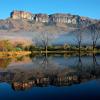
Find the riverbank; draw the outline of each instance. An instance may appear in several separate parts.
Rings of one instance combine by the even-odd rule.
[[[12,58],[13,57],[23,56],[31,54],[31,51],[11,51],[7,52],[0,52],[0,58],[7,57],[11,58],[10,57]]]
[[[47,55],[51,54],[49,55],[54,54],[61,54],[74,55],[78,55],[79,53],[79,51],[11,51],[7,52],[0,52],[0,58],[7,57],[11,58],[10,57],[12,58],[15,57],[23,56],[31,54],[33,55],[42,54],[49,54]],[[84,54],[90,55],[94,53],[97,54],[95,53],[99,53],[100,55],[100,50],[96,51],[80,51],[81,56],[82,55],[86,55]]]
[[[67,51],[60,50],[58,51],[31,51],[33,55],[34,54],[47,54],[45,53],[50,54],[66,54],[64,53],[69,54],[74,54],[72,53],[76,54],[79,54],[79,51],[75,50]],[[86,53],[84,54],[91,53],[100,53],[100,50],[94,50],[96,51],[90,50],[92,51],[87,51],[83,50],[85,51],[81,50],[80,53],[82,54]]]

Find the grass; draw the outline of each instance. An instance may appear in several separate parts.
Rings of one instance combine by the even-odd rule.
[[[29,51],[8,51],[6,52],[0,52],[0,58],[5,57],[15,57],[27,55],[32,53]]]
[[[4,52],[0,52],[0,58],[5,57],[15,57],[27,55],[32,54],[47,54],[45,53],[50,54],[63,54],[74,55],[75,53],[75,55],[79,54],[79,51],[77,50],[72,50],[68,51],[64,50],[56,50],[58,51],[54,50],[56,51],[46,51],[48,52],[44,51],[10,51]],[[86,51],[88,50],[81,50],[80,53],[81,55],[90,54],[90,55],[94,53],[100,53],[100,50],[94,50],[96,51],[90,50]]]

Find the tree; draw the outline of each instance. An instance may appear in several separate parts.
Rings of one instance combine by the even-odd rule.
[[[29,49],[27,50],[31,51],[35,50],[35,46],[31,45],[29,45],[31,46],[25,49]]]
[[[14,49],[13,46],[9,41],[10,40],[1,40],[0,43],[0,51],[12,51]]]
[[[24,50],[24,47],[22,43],[18,43],[16,46],[16,48],[20,48],[20,50]]]
[[[49,41],[48,33],[42,32],[41,35],[41,40],[42,44],[45,49],[46,54],[47,54]]]
[[[4,51],[4,42],[2,41],[0,41],[0,51]]]
[[[91,33],[91,37],[92,41],[93,51],[94,51],[98,40],[100,37],[100,28],[96,25],[98,24],[94,24],[88,27],[87,28],[90,33]]]
[[[75,30],[75,35],[76,41],[78,45],[79,51],[79,53],[80,55],[82,41],[82,30],[78,28],[78,29]]]
[[[49,33],[45,31],[41,31],[43,32],[40,32],[39,36],[38,36],[36,40],[35,38],[35,44],[39,46],[39,47],[42,46],[45,50],[46,55],[48,51],[48,45],[50,44],[50,40],[53,39],[52,35]],[[33,40],[34,42],[34,39]]]
[[[52,32],[53,31],[47,28],[45,29],[40,29],[36,36],[34,38],[33,36],[32,42],[33,40],[33,44],[34,42],[36,46],[39,46],[39,48],[41,51],[41,53],[45,53],[47,57],[48,50],[48,46],[51,45],[52,42],[50,41],[52,41],[56,38],[57,38],[58,35]],[[43,49],[44,49],[46,50],[42,52]],[[42,48],[41,49],[41,47],[42,47]]]

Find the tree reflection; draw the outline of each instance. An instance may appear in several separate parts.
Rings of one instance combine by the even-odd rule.
[[[49,60],[48,59],[48,54],[45,54],[43,57],[41,67],[43,66],[44,69],[48,67]]]
[[[100,65],[98,64],[96,54],[93,54],[93,56],[91,56],[90,61],[88,65],[87,66],[85,61],[84,63],[84,58],[86,62],[86,60],[89,58],[85,58],[80,55],[78,55],[77,65],[73,64],[74,67],[72,67],[67,63],[62,62],[60,63],[64,63],[63,66],[59,64],[59,60],[55,57],[56,60],[53,60],[54,58],[52,60],[48,57],[50,56],[40,55],[33,57],[32,61],[32,67],[33,65],[34,63],[35,65],[36,66],[29,70],[27,67],[27,70],[22,69],[14,70],[10,69],[5,71],[6,72],[0,72],[0,81],[3,82],[8,82],[8,80],[11,85],[12,83],[12,88],[15,90],[23,90],[28,89],[34,87],[42,87],[51,85],[54,86],[70,86],[74,84],[78,84],[83,82],[95,79],[100,79]],[[73,58],[74,57],[70,57],[73,59],[70,59],[72,63],[74,61]],[[0,65],[2,61],[3,64],[4,63],[0,58]],[[66,59],[62,57],[63,58],[62,60]],[[7,66],[9,65],[5,65],[3,66]],[[77,57],[74,58],[77,59]],[[66,60],[64,61],[66,62]],[[91,61],[92,59],[92,63]]]
[[[82,64],[83,66],[82,62],[81,55],[79,52],[78,59],[78,64],[77,65],[79,73],[80,72],[82,72]]]
[[[97,61],[96,56],[96,54],[94,53],[92,54],[93,62],[92,66],[93,68],[91,72],[92,75],[95,76],[97,70],[97,66],[98,68],[100,66]]]
[[[5,58],[7,59],[2,59],[4,58],[0,59],[0,68],[8,68],[6,67],[10,64],[11,60],[12,59]]]

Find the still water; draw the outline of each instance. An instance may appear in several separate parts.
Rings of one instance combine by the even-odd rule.
[[[13,59],[7,58],[0,58],[0,100],[47,100],[57,100],[55,99],[62,100],[84,100],[88,99],[95,100],[100,99],[100,56],[99,54],[97,55],[89,55],[79,56],[71,55],[73,56],[67,55],[49,55],[48,57],[42,56],[44,55],[29,56],[14,58]]]

